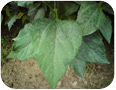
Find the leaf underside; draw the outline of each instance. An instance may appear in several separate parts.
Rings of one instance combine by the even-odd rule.
[[[79,26],[76,22],[72,21],[65,20],[63,21],[59,20],[56,22],[55,20],[45,19],[38,19],[31,25],[32,24],[27,24],[20,32],[17,38],[13,39],[15,40],[15,43],[13,45],[13,50],[8,57],[9,58],[16,58],[22,60],[23,60],[34,57],[37,59],[38,63],[39,66],[42,71],[43,74],[47,80],[51,88],[56,88],[56,86],[58,82],[66,71],[69,64],[71,64],[77,53],[81,44],[82,38],[82,33]]]

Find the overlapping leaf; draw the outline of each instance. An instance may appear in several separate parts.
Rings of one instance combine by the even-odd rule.
[[[35,21],[36,19],[43,18],[45,15],[45,11],[44,7],[40,6],[42,7],[38,7],[42,4],[39,2],[38,3],[31,5],[30,6],[28,12],[29,20],[31,21]]]
[[[90,34],[94,32],[101,27],[104,23],[106,19],[104,14],[101,8],[101,4],[97,4],[96,2],[85,2],[81,3],[81,6],[79,12],[78,10],[77,21],[81,26],[81,27],[83,30],[83,34],[86,35]]]
[[[109,62],[107,60],[105,52],[105,48],[103,42],[102,43],[102,38],[99,33],[100,32],[96,32],[92,34],[84,37],[82,44],[80,48],[77,56],[73,62],[71,66],[83,79],[84,77],[84,71],[86,66],[86,62],[100,63],[104,63],[109,64]]]
[[[108,12],[110,14],[114,15],[114,12],[111,6],[107,3],[103,3],[102,7],[104,11]]]
[[[41,18],[43,18],[45,15],[45,11],[43,7],[39,8],[39,9],[36,14],[34,18],[34,20]]]
[[[108,42],[109,43],[110,43],[112,32],[112,27],[110,18],[107,17],[106,21],[105,22],[100,29],[101,32],[105,38]]]
[[[34,58],[34,53],[31,41],[30,36],[30,30],[32,29],[29,29],[33,27],[32,26],[31,24],[26,24],[28,25],[25,25],[24,29],[21,30],[18,35],[14,40],[13,38],[14,42],[13,45],[13,49],[7,57],[8,58],[16,58],[20,60],[25,60],[30,58]]]
[[[80,49],[78,55],[79,60],[87,61],[88,62],[101,63],[105,63],[109,64],[109,62],[108,62],[106,57],[104,43],[102,42],[102,38],[99,33],[100,32],[96,32],[92,34],[93,35],[85,36],[84,38]]]
[[[36,14],[35,13],[39,10],[38,9],[41,3],[39,3],[41,2],[30,5],[28,12],[28,16],[32,16]]]
[[[58,2],[58,6],[59,4],[58,9],[58,13],[61,19],[62,17],[63,19],[66,18],[73,13],[76,12],[79,7],[78,5],[73,2]],[[70,8],[69,9],[69,7],[70,7]]]
[[[15,21],[16,23],[17,14],[19,10],[18,6],[17,6],[12,2],[8,3],[12,6],[10,7],[11,6],[6,6],[6,10],[5,10],[7,17],[5,17],[5,26],[7,23],[8,27],[9,31],[10,30],[14,23]]]
[[[8,25],[9,31],[14,23],[15,21],[16,23],[16,19],[17,15],[15,13],[13,17],[11,17],[11,18],[7,24],[8,24]]]
[[[55,20],[45,19],[39,19],[33,23],[33,25],[28,24],[19,34],[17,38],[16,37],[15,42],[13,46],[13,50],[9,56],[7,57],[12,58],[16,58],[24,60],[25,59],[32,58],[33,56],[37,59],[39,66],[42,71],[43,74],[47,80],[51,88],[55,88],[58,82],[63,75],[66,71],[68,66],[72,61],[75,57],[81,44],[82,37],[82,33],[79,26],[76,22],[72,21],[65,20],[65,21],[58,20],[57,23]],[[33,51],[34,49],[34,53]],[[24,56],[21,56],[22,55]]]
[[[86,79],[84,77],[84,74],[87,62],[83,61],[84,60],[80,60],[77,58],[76,57],[71,65],[71,68],[75,70],[80,77],[82,77],[82,79]]]

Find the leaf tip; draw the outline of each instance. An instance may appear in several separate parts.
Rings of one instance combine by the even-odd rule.
[[[108,60],[106,63],[107,64],[111,64]]]

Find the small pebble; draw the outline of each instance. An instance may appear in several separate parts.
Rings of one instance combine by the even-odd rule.
[[[61,86],[61,81],[59,81],[58,84],[58,86]]]
[[[75,86],[73,87],[77,86],[78,83],[75,81],[75,83],[74,81],[72,85]]]

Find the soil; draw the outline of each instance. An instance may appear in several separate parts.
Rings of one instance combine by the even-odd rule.
[[[113,78],[114,74],[114,51],[112,51],[111,46],[112,45],[108,45],[107,42],[105,42],[106,52],[107,57],[111,64],[107,64],[93,63],[88,63],[88,67],[90,68],[86,68],[85,73],[85,80],[83,80],[70,68],[69,67],[66,73],[59,82],[57,86],[57,89],[91,89],[93,88],[98,89],[107,87],[108,85],[112,83]],[[23,60],[25,61],[20,61],[16,59],[8,59],[7,63],[3,64],[1,70],[1,76],[4,83],[7,86],[11,88],[20,89],[48,89],[50,88],[46,80],[42,74],[40,68],[39,70],[38,65],[36,59],[32,58],[34,59]]]

